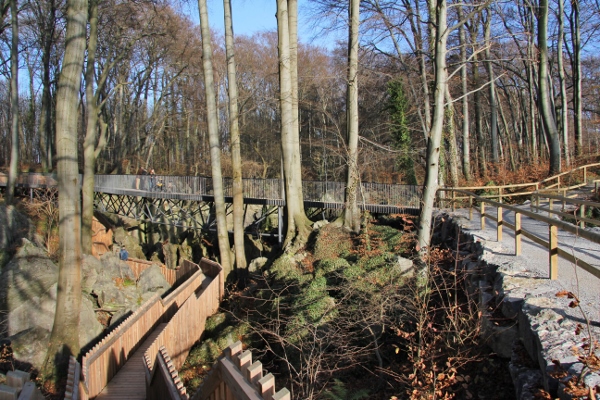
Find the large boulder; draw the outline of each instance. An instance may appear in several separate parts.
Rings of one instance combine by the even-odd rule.
[[[113,253],[106,253],[101,258],[102,270],[98,271],[98,275],[95,282],[92,294],[96,296],[100,307],[111,311],[124,308],[129,309],[136,306],[138,301],[138,293],[136,289],[135,275],[127,264],[119,259],[117,255]]]
[[[145,255],[139,241],[136,237],[131,235],[126,231],[124,227],[119,227],[114,229],[114,242],[120,246],[118,247],[125,247],[129,253],[129,256],[133,258],[145,259]]]
[[[176,269],[178,265],[178,254],[179,246],[180,245],[168,242],[167,243],[163,243],[162,252],[164,256],[165,264],[168,268],[172,269]]]
[[[13,206],[7,206],[3,204],[0,204],[0,249],[8,249],[18,242],[19,239],[24,238],[33,241],[35,238],[35,227],[28,217],[22,214]]]
[[[91,293],[96,283],[99,273],[103,272],[103,267],[101,262],[95,257],[91,255],[84,255],[82,261],[82,288],[83,292],[87,293]]]
[[[158,292],[163,293],[168,290],[171,286],[166,280],[163,275],[161,271],[161,267],[155,264],[152,265],[152,266],[143,271],[140,275],[137,285],[138,289],[141,293],[152,292]]]
[[[48,330],[52,327],[56,296],[56,285],[58,278],[58,268],[49,258],[44,250],[36,246],[26,239],[21,239],[21,245],[10,262],[5,266],[0,275],[0,310],[6,313],[6,317],[2,324],[9,336],[34,326],[41,326]]]

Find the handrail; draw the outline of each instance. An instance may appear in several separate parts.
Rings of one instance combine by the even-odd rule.
[[[532,199],[530,205],[530,209],[536,208],[536,210],[543,211],[566,218],[575,218],[581,229],[585,228],[585,222],[596,225],[600,225],[600,220],[585,217],[586,206],[600,208],[600,203],[587,200],[582,200],[569,197],[537,192],[532,195]],[[572,204],[579,205],[579,215],[570,214],[563,212],[567,202]],[[541,198],[548,198],[549,206],[548,208],[542,207],[538,204]],[[562,203],[561,211],[557,211],[553,209],[553,203],[555,199]]]
[[[252,352],[248,350],[243,351],[242,343],[238,341],[225,349],[196,393],[192,396],[192,400],[203,400],[212,399],[215,392],[224,382],[225,390],[231,394],[235,393],[235,400],[262,400],[266,399],[279,400],[291,400],[291,394],[287,388],[283,388],[276,392],[274,376],[270,373],[264,373],[262,363],[258,361],[252,362]],[[221,390],[221,398],[229,398]]]
[[[590,163],[552,176],[544,179],[538,182],[525,183],[519,184],[500,185],[480,186],[458,187],[449,187],[445,189],[474,191],[472,190],[497,190],[499,194],[483,195],[479,196],[483,198],[499,198],[501,204],[504,198],[530,195],[538,191],[554,189],[566,190],[570,190],[585,186],[587,183],[587,169],[593,167],[600,166],[600,163]],[[582,183],[565,187],[561,187],[561,177],[570,174],[583,170],[584,175]],[[510,193],[505,192],[505,190],[526,187],[530,187],[534,185],[536,190]],[[556,179],[558,181],[551,185],[541,188],[544,184]],[[452,201],[468,199],[468,196],[464,197],[453,197]],[[441,204],[449,199],[439,199]]]
[[[558,228],[574,234],[596,243],[600,243],[600,234],[582,229],[569,223],[545,216],[513,206],[486,199],[471,192],[458,189],[446,188],[440,188],[439,191],[443,191],[464,194],[465,198],[469,198],[469,219],[472,220],[473,216],[473,199],[479,200],[481,209],[481,229],[485,229],[485,218],[488,217],[497,222],[497,237],[498,241],[502,241],[502,229],[504,224],[515,231],[515,249],[516,255],[520,255],[521,243],[521,235],[525,236],[539,244],[548,247],[549,253],[549,275],[550,279],[557,279],[558,275],[557,257],[560,256],[574,263],[583,269],[600,278],[600,269],[593,266],[565,251],[558,248]],[[549,228],[549,242],[521,228],[521,214],[541,222],[548,224]],[[515,226],[503,220],[502,212],[505,209],[515,212]],[[485,213],[485,204],[497,207],[497,214],[495,217]],[[456,205],[453,203],[453,211]]]

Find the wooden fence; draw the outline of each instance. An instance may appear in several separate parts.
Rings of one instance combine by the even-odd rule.
[[[248,400],[261,400],[265,399],[280,400],[290,400],[291,396],[286,387],[276,392],[274,377],[270,372],[263,376],[263,367],[260,361],[252,362],[252,354],[249,350],[243,352],[242,343],[238,341],[225,350],[223,355],[213,367],[209,375],[204,381],[202,385],[192,398],[192,400],[216,400],[225,399]]]
[[[169,269],[163,264],[158,264],[161,268],[161,272],[168,283],[172,286],[177,285],[186,280],[195,273],[197,269],[196,265],[186,260],[183,260],[180,266],[176,269]],[[157,263],[145,260],[133,258],[128,258],[127,263],[134,274],[136,279],[137,280],[142,272]]]
[[[506,226],[514,231],[516,256],[521,254],[521,237],[525,236],[538,244],[548,248],[549,256],[549,277],[554,280],[558,278],[558,260],[559,256],[571,262],[600,279],[600,270],[586,262],[576,257],[571,252],[558,248],[558,228],[565,231],[572,233],[595,243],[600,243],[600,234],[581,229],[576,225],[542,215],[538,213],[484,198],[473,193],[458,189],[438,189],[442,191],[453,192],[453,198],[457,198],[454,194],[459,194],[465,199],[469,199],[469,220],[473,219],[473,199],[479,202],[481,221],[481,230],[485,229],[486,217],[496,222],[497,240],[502,241],[503,226]],[[549,240],[547,241],[532,233],[521,228],[521,214],[548,225],[549,233]],[[509,210],[515,213],[515,224],[511,224],[504,220],[503,210]],[[485,212],[486,204],[496,207],[496,214],[492,215]],[[574,201],[570,199],[544,194],[545,197],[551,196],[566,201]]]
[[[193,293],[206,282],[206,278],[202,271],[194,263],[184,262],[181,269],[188,272],[192,268],[189,264],[195,266],[196,272],[188,279],[172,291],[162,300],[158,294],[152,297],[90,350],[82,359],[82,368],[83,384],[86,395],[80,394],[80,398],[92,398],[98,395],[154,329],[161,323],[168,321]],[[218,278],[216,285],[221,286]]]
[[[441,208],[450,204],[454,207],[456,204],[466,200],[472,202],[474,196],[462,195],[460,191],[465,191],[480,198],[495,200],[500,203],[509,198],[529,196],[543,191],[550,190],[554,192],[561,190],[565,196],[567,191],[583,187],[589,183],[591,170],[600,168],[600,163],[590,163],[544,179],[538,182],[519,184],[480,186],[476,186],[453,188],[448,188],[438,191],[438,203]],[[449,191],[451,198],[443,199],[442,194]],[[478,195],[474,192],[485,192]]]

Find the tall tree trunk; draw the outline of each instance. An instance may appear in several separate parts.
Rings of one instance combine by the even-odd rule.
[[[483,177],[487,177],[487,164],[486,143],[483,131],[483,115],[480,89],[481,89],[479,66],[477,50],[477,43],[478,29],[480,21],[480,15],[475,15],[472,20],[470,26],[470,37],[472,52],[472,71],[474,90],[473,101],[474,99],[475,119],[475,127],[478,144],[478,152],[479,174]]]
[[[459,187],[459,169],[458,164],[459,160],[458,153],[458,148],[456,140],[456,136],[454,120],[454,115],[455,113],[454,104],[447,84],[445,91],[446,107],[446,130],[446,141],[448,144],[448,162],[450,169],[450,173],[451,183],[453,187]]]
[[[278,45],[279,53],[280,97],[281,119],[281,137],[284,175],[287,219],[286,237],[284,243],[285,252],[294,253],[303,246],[308,238],[310,222],[306,217],[302,197],[302,186],[298,132],[293,131],[294,127],[292,81],[290,54],[290,42],[288,4],[288,0],[277,0]]]
[[[470,182],[472,178],[471,172],[470,149],[470,129],[469,108],[468,87],[467,54],[467,44],[464,25],[459,26],[459,41],[461,57],[461,74],[462,102],[462,140],[463,144],[462,163],[463,174],[467,182]],[[461,21],[463,18],[462,7],[458,5],[458,16]]]
[[[98,38],[98,0],[89,0],[89,29],[88,54],[85,74],[87,118],[86,133],[83,146],[84,158],[84,166],[82,188],[82,199],[83,203],[82,212],[82,252],[85,254],[92,254],[92,230],[94,191],[94,179],[96,159],[97,155],[101,149],[96,150],[96,140],[98,129],[99,108],[97,102],[97,97],[94,92],[95,74],[95,62]],[[100,147],[103,147],[105,135],[101,135]],[[105,132],[106,128],[102,130]]]
[[[214,81],[213,72],[211,40],[206,0],[198,0],[201,28],[204,82],[207,108],[207,118],[210,147],[212,177],[218,240],[221,264],[224,270],[226,277],[232,270],[230,259],[230,245],[227,227],[226,214],[221,167],[221,149],[219,141],[218,114]]]
[[[563,151],[565,162],[567,167],[571,165],[570,156],[570,151],[568,129],[568,104],[566,83],[563,56],[564,32],[564,0],[558,0],[559,6],[558,17],[559,27],[557,49],[557,66],[559,75],[561,108],[560,119],[560,128],[563,144]]]
[[[434,56],[435,64],[434,105],[432,122],[427,145],[427,164],[425,180],[423,191],[422,205],[419,222],[418,242],[420,254],[424,254],[429,250],[431,235],[432,214],[436,193],[438,189],[438,177],[442,135],[444,123],[444,101],[447,83],[446,54],[446,47],[448,31],[447,24],[447,5],[445,0],[436,1],[435,15],[436,31],[434,46],[435,51]]]
[[[79,320],[82,294],[81,289],[81,207],[78,180],[78,149],[77,142],[79,93],[86,41],[87,0],[67,0],[67,26],[65,40],[66,45],[58,87],[56,117],[59,207],[60,222],[59,227],[59,272],[56,309],[53,327],[42,373],[47,378],[66,375],[69,356],[78,354],[80,349],[79,336]]]
[[[579,0],[571,0],[571,10],[570,21],[573,53],[571,69],[572,68],[573,82],[574,132],[575,158],[583,154],[583,134],[582,121],[583,115],[581,77],[581,47],[579,5]]]
[[[54,0],[50,0],[43,3],[48,5],[48,9],[39,11],[41,15],[38,16],[41,33],[42,55],[42,78],[41,76],[42,89],[41,108],[40,113],[39,130],[42,164],[42,168],[44,172],[52,171],[53,141],[52,107],[51,88],[51,76],[50,67],[56,20],[56,5]]]
[[[11,154],[8,179],[6,200],[7,204],[12,204],[14,201],[15,187],[18,174],[19,152],[19,112],[18,79],[18,38],[19,33],[18,28],[18,5],[17,0],[10,0],[12,33],[11,48],[10,52],[11,56],[11,78],[10,82],[11,104]]]
[[[360,211],[358,207],[357,200],[358,187],[360,184],[360,176],[358,168],[358,146],[359,128],[358,105],[358,82],[357,78],[358,62],[359,16],[360,0],[350,0],[349,9],[348,67],[346,103],[347,139],[348,162],[347,173],[347,185],[345,195],[344,226],[345,227],[357,233],[360,231]]]
[[[498,116],[494,73],[492,60],[491,45],[491,22],[492,16],[491,11],[488,7],[485,12],[486,16],[484,19],[484,32],[486,63],[488,73],[489,85],[488,84],[490,107],[490,136],[492,151],[492,162],[497,165],[500,161],[499,152],[498,123]]]
[[[246,269],[247,265],[244,242],[244,216],[241,149],[239,126],[238,96],[236,70],[233,27],[232,20],[232,13],[230,0],[223,0],[224,15],[228,80],[229,108],[229,115],[233,177],[233,221],[235,256],[235,264],[238,269]]]
[[[539,101],[542,120],[549,148],[550,162],[549,173],[552,175],[559,173],[561,168],[561,156],[559,135],[550,101],[550,92],[548,80],[548,58],[547,35],[548,13],[548,0],[540,0],[538,12],[538,38],[539,60],[538,87],[539,85]]]

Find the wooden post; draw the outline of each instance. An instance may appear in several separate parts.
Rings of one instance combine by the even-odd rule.
[[[539,193],[536,193],[536,211],[534,212],[538,213],[539,211],[539,206],[540,198]]]
[[[515,255],[517,256],[521,255],[521,214],[519,213],[515,213]]]
[[[585,218],[585,206],[583,203],[580,208],[580,216],[581,218]],[[581,229],[584,229],[585,227],[585,221],[582,219],[581,219],[579,224]]]
[[[484,230],[485,228],[485,203],[483,200],[481,203],[481,229]]]
[[[469,220],[471,221],[473,218],[473,197],[469,195]]]
[[[497,210],[497,241],[500,242],[502,241],[502,237],[503,221],[502,207],[498,207]]]
[[[561,182],[560,176],[558,176],[557,179],[557,188],[560,188]]]
[[[456,194],[454,190],[452,190],[452,200],[451,198],[452,203],[452,207],[451,207],[453,212],[457,211],[456,210],[456,206],[455,202]]]
[[[584,166],[583,171],[583,181],[586,185],[587,183],[587,166]]]
[[[550,217],[552,215],[553,205],[554,200],[551,198],[547,199],[549,200],[549,207],[548,216]]]
[[[556,280],[558,276],[558,231],[557,226],[553,225],[549,225],[549,274],[551,280]]]
[[[501,186],[499,189],[499,203],[503,203],[503,189]]]

